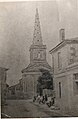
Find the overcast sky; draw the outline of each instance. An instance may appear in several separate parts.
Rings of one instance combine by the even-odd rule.
[[[65,28],[66,35],[66,38],[78,37],[78,11],[77,7],[78,5],[77,0],[53,0],[51,1],[47,1],[39,2],[33,1],[35,2],[16,2],[10,3],[12,2],[4,3],[0,3],[0,66],[4,67],[9,68],[8,73],[8,78],[7,80],[8,84],[12,85],[16,83],[18,83],[19,80],[22,76],[21,70],[25,68],[29,63],[30,59],[29,56],[30,56],[29,52],[29,48],[32,43],[33,38],[34,24],[35,19],[36,7],[38,8],[40,21],[42,34],[43,42],[47,47],[47,59],[50,65],[51,65],[51,57],[49,53],[49,49],[50,50],[59,43],[59,29],[61,28]]]

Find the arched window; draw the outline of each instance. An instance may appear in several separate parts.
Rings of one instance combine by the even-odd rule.
[[[39,51],[38,55],[38,59],[40,59],[41,55]]]

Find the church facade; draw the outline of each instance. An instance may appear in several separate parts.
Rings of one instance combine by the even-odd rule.
[[[36,9],[35,21],[34,32],[33,37],[33,41],[32,45],[31,45],[29,50],[30,52],[30,64],[26,68],[22,70],[22,75],[23,89],[23,93],[27,95],[25,96],[29,95],[27,96],[31,97],[35,95],[36,95],[37,91],[37,81],[39,77],[41,74],[40,69],[45,69],[51,72],[49,73],[53,73],[52,72],[51,66],[47,63],[46,56],[46,45],[43,45],[42,37],[41,32],[40,23],[39,18],[38,9]]]

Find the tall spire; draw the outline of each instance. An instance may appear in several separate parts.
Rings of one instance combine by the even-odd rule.
[[[35,23],[34,30],[33,40],[33,44],[36,45],[42,45],[42,40],[41,31],[39,19],[38,8],[36,8]]]

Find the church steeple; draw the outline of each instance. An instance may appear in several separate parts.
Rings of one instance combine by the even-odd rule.
[[[38,12],[38,8],[36,8],[35,23],[34,29],[33,40],[33,45],[43,45],[42,42],[42,38],[40,25],[39,16]]]
[[[46,60],[46,45],[43,45],[42,40],[41,31],[39,19],[38,9],[36,9],[35,21],[34,32],[33,39],[33,43],[30,47],[30,63],[34,63],[35,62],[39,63],[40,62],[45,62]]]

